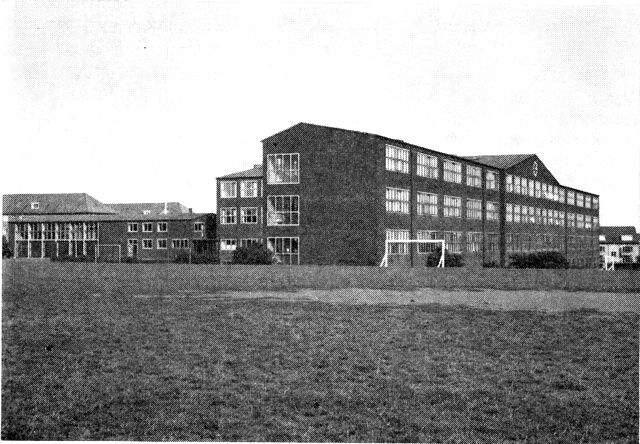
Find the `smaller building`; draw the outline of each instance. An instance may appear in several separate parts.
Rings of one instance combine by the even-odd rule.
[[[601,263],[631,263],[640,261],[640,236],[636,231],[635,227],[629,226],[602,226],[599,233],[600,259]]]

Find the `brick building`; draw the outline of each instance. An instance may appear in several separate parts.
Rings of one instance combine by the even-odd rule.
[[[631,263],[640,261],[640,234],[637,233],[635,227],[631,226],[602,226],[599,233],[600,259],[601,263],[607,262],[620,263]]]
[[[180,253],[191,251],[202,252],[215,250],[215,215],[194,213],[183,205],[175,202],[160,203],[104,204],[84,193],[66,194],[12,194],[3,196],[3,215],[6,219],[9,244],[18,258],[48,258],[54,256],[82,256],[95,257],[98,244],[101,252],[114,251],[114,246],[119,245],[122,256],[136,257],[141,260],[170,260]]]
[[[301,123],[263,140],[263,163],[247,171],[218,178],[218,207],[221,254],[229,253],[239,245],[256,240],[267,245],[283,263],[377,265],[384,255],[386,239],[444,239],[449,251],[464,254],[466,264],[507,265],[509,254],[522,251],[555,250],[563,252],[573,266],[592,267],[598,264],[598,242],[599,200],[597,195],[561,185],[535,154],[462,157],[443,153],[374,134]],[[391,249],[392,261],[416,265],[424,261],[428,249],[423,245],[400,244]],[[248,222],[243,217],[243,208],[253,208],[258,218]],[[250,198],[242,196],[241,187],[257,187]]]

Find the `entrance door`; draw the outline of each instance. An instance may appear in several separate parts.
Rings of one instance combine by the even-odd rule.
[[[129,239],[128,242],[128,248],[127,252],[129,257],[135,257],[137,256],[138,248],[138,240],[136,239]]]

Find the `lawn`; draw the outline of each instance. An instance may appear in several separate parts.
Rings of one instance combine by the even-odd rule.
[[[502,311],[424,303],[368,303],[259,298],[260,292],[305,287],[331,291],[339,286],[414,290],[430,279],[421,277],[415,270],[392,270],[327,268],[243,267],[52,264],[47,262],[5,261],[3,269],[2,439],[79,439],[306,441],[407,441],[494,442],[507,440],[638,442],[638,313],[580,310],[549,312],[525,310]],[[563,288],[583,289],[587,281],[602,291],[621,291],[638,281],[619,283],[608,275],[598,280],[585,273]],[[513,287],[533,285],[539,274],[504,274],[504,270],[488,270]],[[467,286],[447,270],[440,270],[440,288]],[[253,291],[258,297],[232,299],[221,291]],[[561,282],[560,275],[550,275],[548,282]]]

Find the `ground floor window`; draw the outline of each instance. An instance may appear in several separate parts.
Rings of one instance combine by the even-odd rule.
[[[142,239],[142,248],[145,249],[151,249],[153,248],[153,244],[152,239]]]
[[[166,249],[167,247],[167,239],[157,239],[157,248],[160,249]]]
[[[409,230],[391,229],[386,231],[386,236],[387,240],[409,240]],[[409,249],[407,243],[390,243],[388,253],[391,254],[400,254],[404,255],[409,254]]]
[[[299,265],[299,237],[272,237],[267,239],[268,249],[274,253],[274,258],[280,263],[288,265]]]
[[[460,253],[462,250],[462,232],[450,231],[444,231],[444,238],[447,250],[451,253]]]
[[[417,243],[417,250],[418,254],[428,254],[436,250],[441,247],[441,243]],[[427,230],[417,230],[417,240],[437,240],[442,238],[437,231]]]
[[[242,238],[244,239],[240,239],[240,247],[248,247],[252,245],[257,245],[261,243],[259,239],[257,238]]]
[[[476,252],[480,251],[480,246],[482,242],[482,232],[467,232],[467,252]]]
[[[487,250],[490,251],[498,251],[499,247],[498,242],[499,244],[499,234],[497,233],[488,233],[486,234],[487,246]]]
[[[236,239],[221,239],[220,242],[220,250],[223,251],[232,251],[236,250]]]

